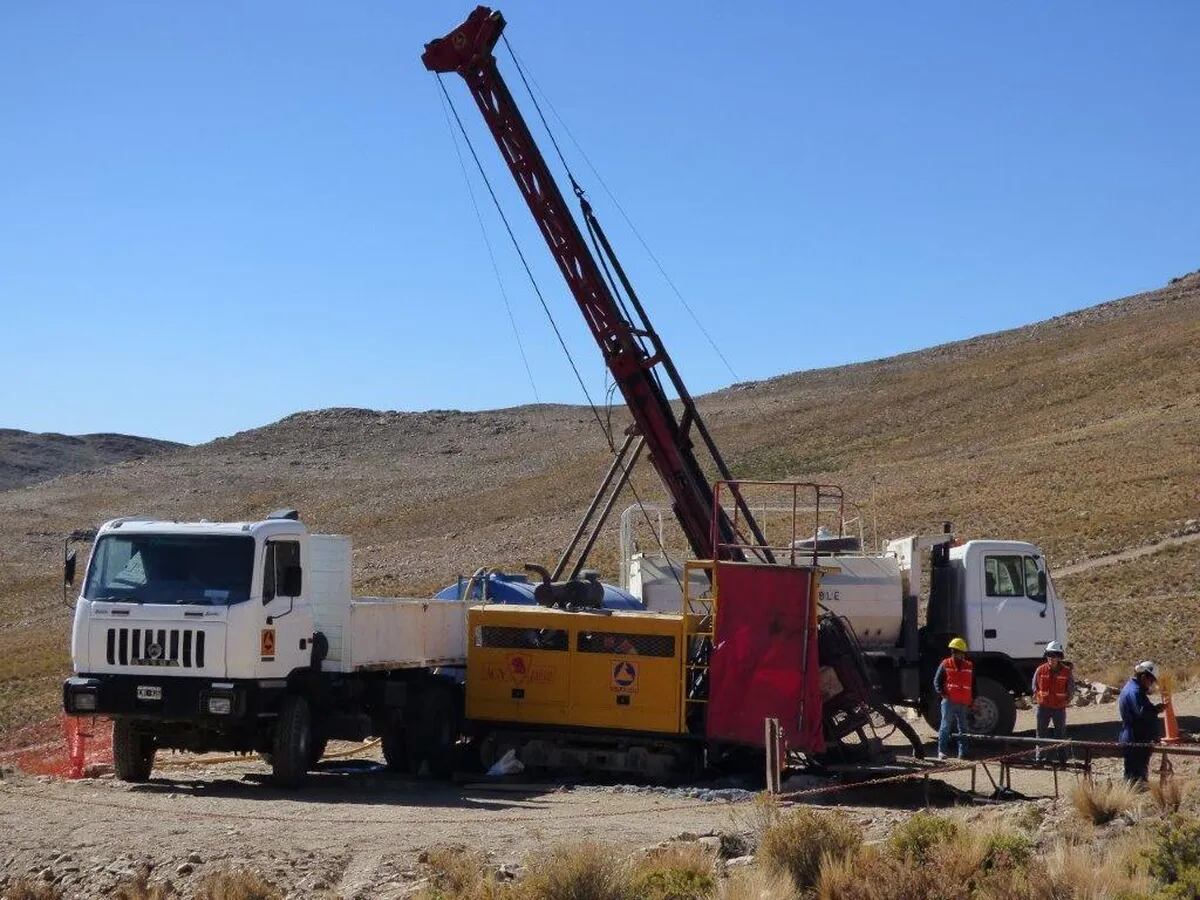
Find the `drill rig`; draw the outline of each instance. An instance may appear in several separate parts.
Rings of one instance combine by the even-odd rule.
[[[464,79],[631,413],[633,424],[595,501],[552,576],[545,574],[539,607],[480,606],[470,610],[466,714],[481,739],[485,764],[514,749],[527,766],[627,770],[658,775],[762,750],[765,720],[776,719],[789,750],[814,759],[856,735],[867,745],[873,714],[917,737],[889,707],[873,703],[870,676],[849,626],[817,608],[822,567],[815,547],[806,551],[799,510],[840,507],[841,489],[828,485],[789,483],[773,486],[791,500],[791,535],[785,540],[769,541],[744,496],[751,482],[735,480],[580,185],[567,171],[588,237],[581,230],[497,66],[494,50],[506,25],[501,13],[480,6],[449,34],[427,44],[421,61],[438,76],[455,72]],[[644,445],[694,557],[686,564],[680,613],[610,612],[569,600],[588,593],[572,587],[583,558],[562,582],[568,560],[610,482],[623,485]],[[669,399],[665,383],[677,394],[679,415]],[[710,484],[698,448],[717,478]],[[582,551],[585,558],[600,522]]]

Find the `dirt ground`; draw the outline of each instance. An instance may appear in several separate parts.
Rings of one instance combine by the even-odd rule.
[[[0,880],[27,876],[56,882],[68,896],[101,896],[145,866],[155,881],[170,880],[183,897],[191,896],[204,874],[227,869],[251,868],[295,896],[402,897],[421,885],[420,852],[441,844],[473,845],[516,870],[532,850],[564,841],[591,837],[630,851],[676,838],[748,831],[752,809],[750,792],[614,786],[551,786],[522,793],[502,792],[475,785],[446,785],[394,776],[371,765],[372,752],[357,758],[326,760],[302,790],[285,793],[266,784],[266,766],[252,761],[212,765],[194,757],[165,757],[164,762],[193,761],[194,767],[159,768],[148,785],[126,785],[106,776],[72,782],[5,771],[0,787]],[[861,787],[801,798],[824,806],[839,805],[872,835],[880,836],[925,802],[917,783]],[[1066,800],[1053,803],[1053,777],[1048,771],[1016,770],[1012,787],[1032,799],[985,806],[979,815],[1007,815],[1035,802],[1044,813],[1065,812]],[[1115,739],[1116,706],[1112,703],[1070,710],[1072,736],[1095,740]],[[1183,730],[1200,730],[1200,689],[1176,697]],[[962,790],[970,786],[969,772],[939,776]],[[1099,775],[1117,773],[1120,762],[1108,758],[1095,763]],[[1177,761],[1176,771],[1200,772],[1200,758]],[[976,778],[981,801],[992,789],[981,766]],[[1024,711],[1018,721],[1018,733],[1032,733],[1032,713]],[[1078,775],[1061,775],[1063,796]],[[946,792],[934,790],[935,802],[954,803]],[[976,756],[1000,754],[1000,749],[979,747]],[[921,734],[933,737],[922,722]]]

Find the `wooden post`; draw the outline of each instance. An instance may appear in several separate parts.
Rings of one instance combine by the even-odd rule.
[[[781,731],[778,719],[772,718],[765,718],[764,723],[766,782],[766,791],[771,794],[777,794],[781,792],[781,780],[783,764],[781,748]]]

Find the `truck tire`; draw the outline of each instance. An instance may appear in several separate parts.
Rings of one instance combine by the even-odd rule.
[[[152,772],[156,749],[153,736],[139,731],[129,719],[118,718],[113,721],[112,743],[115,775],[119,780],[132,783],[142,783],[148,780]]]
[[[410,773],[410,760],[407,735],[400,717],[396,716],[388,725],[381,736],[382,751],[386,765],[389,771],[400,773]]]
[[[1011,693],[998,682],[990,678],[980,676],[976,681],[976,697],[970,716],[972,731],[981,734],[1007,736],[1013,733],[1016,720],[1016,707],[1015,700]]]
[[[462,729],[461,705],[454,691],[449,687],[436,686],[424,691],[420,699],[418,719],[410,729],[409,744],[411,763],[418,772],[423,762],[430,773],[434,778],[445,779],[453,775],[458,766],[458,742]]]
[[[279,786],[289,788],[299,786],[312,763],[313,738],[310,709],[307,700],[300,695],[292,694],[284,698],[275,724],[272,750],[270,754],[273,782]]]

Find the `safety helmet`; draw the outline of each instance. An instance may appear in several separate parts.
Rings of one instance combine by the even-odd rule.
[[[1050,641],[1045,648],[1045,655],[1055,654],[1061,656],[1065,656],[1064,646],[1058,641]]]
[[[963,652],[967,652],[969,648],[967,643],[962,637],[955,637],[948,644],[949,649],[954,650],[958,650]]]
[[[1146,674],[1150,675],[1153,680],[1158,681],[1158,667],[1153,661],[1147,660],[1136,665],[1134,669],[1135,675]]]

